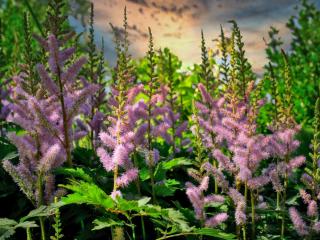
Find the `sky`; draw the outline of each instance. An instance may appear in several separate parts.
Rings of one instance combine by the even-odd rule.
[[[297,13],[296,7],[299,1],[297,0],[93,0],[95,8],[95,27],[97,31],[96,41],[99,45],[102,35],[105,41],[105,54],[110,63],[114,63],[115,57],[114,47],[109,22],[116,26],[121,27],[123,18],[123,10],[126,5],[128,13],[130,48],[133,57],[142,57],[147,50],[148,42],[148,27],[151,27],[153,34],[156,48],[160,48],[169,47],[183,62],[187,66],[200,62],[200,38],[201,29],[203,29],[208,47],[215,50],[216,48],[214,39],[218,39],[220,32],[220,23],[223,27],[228,35],[230,32],[231,24],[227,21],[232,20],[236,20],[242,32],[248,59],[249,58],[255,72],[261,73],[266,62],[265,53],[265,43],[264,39],[268,39],[268,31],[271,25],[280,30],[280,35],[284,43],[283,49],[288,49],[290,41],[290,33],[285,25],[290,16]],[[320,0],[315,1],[320,7]]]

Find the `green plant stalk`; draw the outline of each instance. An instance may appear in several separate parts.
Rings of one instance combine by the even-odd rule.
[[[38,207],[42,205],[43,205],[43,181],[42,183],[43,175],[42,177],[43,173],[41,172],[39,172],[38,180],[37,185],[39,193],[39,197],[38,195],[39,200]],[[46,240],[46,235],[44,223],[44,219],[43,217],[39,217],[41,233],[41,238],[42,240]]]
[[[43,37],[45,37],[45,34],[42,28],[42,26],[39,21],[32,8],[28,0],[24,0],[24,3],[28,9],[28,10],[30,13],[36,24],[36,25],[42,36]]]
[[[281,228],[281,239],[284,239],[285,229],[285,222],[286,206],[286,192],[288,184],[288,178],[287,173],[285,173],[284,180],[284,187],[282,203],[282,211]]]
[[[247,180],[244,185],[244,195],[245,201],[247,204],[248,195],[248,191]],[[248,239],[246,237],[246,224],[243,224],[242,228],[243,236],[243,240],[244,240]]]
[[[236,231],[237,239],[240,240],[241,238],[241,226],[236,224]],[[237,180],[236,181],[236,189],[239,191],[241,187],[241,182]]]
[[[72,166],[71,149],[68,131],[67,120],[68,122],[67,115],[67,114],[65,106],[65,102],[63,94],[63,85],[61,77],[61,70],[59,66],[57,66],[57,76],[59,87],[59,97],[61,105],[63,118],[63,122],[64,140],[64,145],[67,156],[67,163],[69,167],[73,167]],[[55,58],[58,59],[58,56]]]
[[[251,203],[251,224],[252,222],[251,229],[251,239],[255,239],[255,203],[254,194],[253,190],[250,191]]]
[[[146,239],[145,224],[143,216],[141,216],[141,222],[142,234],[143,240],[147,240]],[[137,191],[140,197],[141,195],[142,197],[141,190],[140,181],[139,176],[138,177],[135,182],[136,183]],[[133,155],[134,163],[135,167],[138,167],[138,163],[137,159],[136,154]]]
[[[27,240],[32,240],[32,238],[31,229],[29,228],[26,229],[27,236]]]

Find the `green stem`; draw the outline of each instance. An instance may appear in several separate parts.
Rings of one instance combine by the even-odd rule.
[[[251,203],[251,216],[252,220],[251,218],[252,223],[251,228],[252,229],[251,232],[251,239],[255,239],[255,203],[254,194],[253,190],[250,191]]]
[[[43,176],[42,172],[39,172],[37,184],[39,194],[38,199],[38,207],[42,206],[44,204],[43,201]],[[46,236],[44,223],[44,219],[43,217],[39,217],[41,232],[41,238],[42,240],[46,240]]]
[[[242,228],[243,234],[243,240],[244,240],[248,239],[246,237],[246,225],[244,224]]]
[[[24,2],[30,13],[36,24],[36,25],[42,36],[42,37],[46,37],[44,32],[41,26],[42,26],[39,21],[28,0],[24,0]]]
[[[214,179],[214,193],[217,194],[218,192],[218,181],[217,183],[216,179]],[[217,168],[217,163],[215,159],[213,161],[214,168]]]
[[[64,141],[64,145],[67,157],[66,161],[69,167],[73,167],[72,166],[71,149],[69,136],[68,129],[68,118],[66,109],[65,105],[64,92],[63,85],[61,77],[61,70],[59,66],[57,66],[57,78],[59,86],[59,98],[61,106],[62,112],[63,121]],[[58,56],[55,57],[58,59]]]
[[[284,182],[283,198],[282,201],[282,211],[281,228],[281,239],[284,239],[285,229],[285,222],[286,206],[286,193],[288,182],[288,178],[287,173],[285,173]]]
[[[143,240],[147,240],[146,239],[145,224],[143,216],[141,216],[141,220],[142,234]],[[141,195],[142,197],[141,191],[140,180],[138,175],[137,181],[136,179],[135,183],[136,182],[137,191],[140,197]],[[138,167],[138,161],[136,155],[136,154],[133,155],[134,163],[135,167]]]
[[[39,217],[41,232],[41,238],[42,240],[46,240],[46,236],[44,222],[44,218],[43,217]]]
[[[247,180],[244,185],[244,193],[245,203],[247,204],[248,195],[248,191]],[[243,240],[246,240],[246,224],[243,224],[242,228],[243,234]]]
[[[150,166],[149,168],[149,172],[151,181],[152,194],[152,198],[153,204],[156,204],[157,200],[156,201],[155,186],[154,174],[153,167]]]
[[[280,209],[280,192],[277,192],[277,196],[275,197],[277,197],[276,202],[276,210],[279,211]]]
[[[32,238],[31,229],[29,228],[26,229],[27,236],[27,240],[32,240]]]

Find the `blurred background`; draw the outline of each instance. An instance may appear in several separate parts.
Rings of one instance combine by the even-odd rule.
[[[208,46],[216,51],[215,40],[220,35],[220,25],[221,23],[228,33],[229,26],[228,20],[236,20],[242,30],[248,58],[252,62],[254,71],[261,74],[263,66],[266,62],[266,58],[264,50],[266,46],[263,38],[268,38],[268,32],[271,25],[279,30],[279,34],[284,43],[284,48],[288,48],[290,40],[290,34],[286,26],[287,19],[296,13],[296,7],[299,2],[298,0],[186,0],[93,0],[95,7],[95,15],[97,34],[102,35],[109,44],[106,44],[106,56],[112,64],[115,58],[114,49],[110,32],[109,22],[116,26],[121,26],[123,17],[123,10],[126,5],[128,10],[129,31],[131,43],[131,51],[134,56],[139,57],[145,54],[147,47],[147,30],[149,25],[152,29],[156,46],[161,48],[168,47],[182,60],[185,65],[189,65],[200,62],[200,32],[203,28]],[[81,13],[85,13],[85,1],[71,1],[72,7],[78,20],[72,18],[70,22],[80,30],[81,22],[86,20],[81,17]],[[315,3],[320,7],[320,1],[314,0]],[[99,40],[99,36],[95,39]]]
[[[130,51],[135,58],[143,56],[147,48],[147,30],[149,25],[152,29],[156,47],[167,47],[182,60],[184,67],[200,62],[200,32],[203,28],[208,47],[216,52],[217,48],[215,39],[219,37],[221,24],[227,32],[230,28],[229,20],[236,20],[242,31],[248,58],[252,64],[254,72],[261,74],[266,61],[265,49],[266,45],[264,39],[268,39],[268,32],[271,25],[278,29],[283,42],[283,48],[289,51],[290,31],[285,25],[289,17],[297,13],[298,0],[183,0],[93,0],[95,7],[95,15],[96,39],[98,46],[101,46],[101,37],[105,40],[105,57],[113,67],[115,60],[115,54],[109,22],[119,28],[122,24],[124,6],[128,6],[129,36],[131,43]],[[83,31],[89,18],[89,0],[70,0],[71,17],[69,19],[71,25],[79,32]],[[47,0],[0,0],[1,8],[11,2],[21,8],[27,3],[32,7],[40,8],[45,6]],[[320,0],[312,0],[318,7],[320,6]],[[37,9],[36,14],[42,12]]]

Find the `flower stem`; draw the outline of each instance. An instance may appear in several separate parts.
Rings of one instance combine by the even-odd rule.
[[[26,229],[27,236],[27,240],[32,240],[31,229],[29,228]]]
[[[42,204],[43,206],[43,179],[42,172],[39,172],[37,185],[39,194],[38,199],[38,206],[39,208]],[[46,240],[46,236],[44,223],[44,219],[43,217],[39,217],[41,232],[41,238],[42,240]]]
[[[46,236],[44,222],[44,218],[43,217],[39,217],[41,232],[41,238],[42,240],[46,240]]]
[[[71,149],[69,136],[68,129],[68,123],[67,114],[65,106],[65,102],[63,90],[63,85],[61,77],[61,70],[59,66],[57,66],[57,76],[59,87],[59,97],[61,105],[63,121],[64,140],[64,145],[67,157],[67,163],[69,167],[73,167],[72,166]]]
[[[285,173],[284,182],[283,198],[282,201],[282,211],[281,228],[281,239],[284,239],[285,229],[285,222],[286,206],[286,193],[288,182],[288,178],[287,173]]]
[[[251,239],[255,239],[255,203],[254,194],[253,190],[250,191],[251,203],[251,219],[252,223],[251,228],[252,229],[251,232]]]

